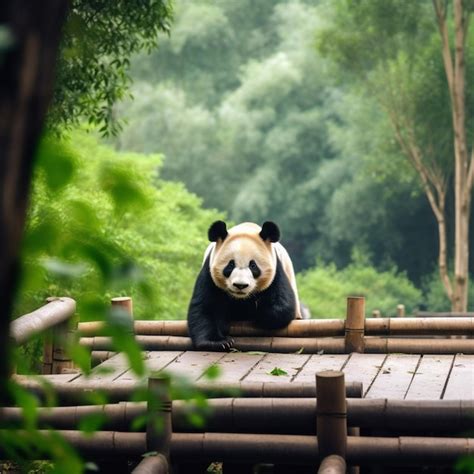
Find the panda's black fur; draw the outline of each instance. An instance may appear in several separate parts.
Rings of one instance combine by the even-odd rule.
[[[296,300],[295,293],[283,268],[280,259],[276,257],[276,264],[275,275],[270,285],[262,291],[255,293],[244,299],[236,299],[215,284],[210,273],[210,256],[208,254],[197,279],[188,312],[188,329],[195,348],[201,350],[217,351],[228,350],[233,346],[233,340],[229,336],[230,322],[243,320],[251,321],[258,327],[269,329],[278,329],[287,326],[295,317]]]

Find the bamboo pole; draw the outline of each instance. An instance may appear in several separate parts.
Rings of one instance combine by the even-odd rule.
[[[162,459],[156,459],[155,464],[160,467],[161,472],[168,473],[170,452],[170,448],[172,433],[172,417],[171,412],[172,408],[172,404],[170,396],[170,378],[156,376],[148,379],[147,423],[146,428],[146,446],[148,452],[155,452],[166,461],[166,466],[163,466],[164,462]]]
[[[75,333],[75,328],[71,320],[67,320],[60,323],[53,328],[52,366],[51,374],[60,374],[69,370],[74,369],[74,364],[69,353],[69,347],[74,343]]]
[[[362,297],[347,297],[347,312],[345,328],[345,353],[351,353],[353,352],[364,353],[364,339],[365,317],[365,299]]]
[[[365,320],[365,335],[401,335],[405,336],[412,335],[474,335],[474,317],[410,318],[379,318],[374,310],[373,317]],[[304,338],[344,336],[345,321],[341,319],[294,320],[285,328],[281,330],[265,330],[257,328],[249,322],[240,322],[232,325],[230,329],[230,335],[234,337],[281,337]],[[147,321],[135,320],[134,324],[135,334],[142,336],[167,336],[188,337],[187,321]],[[105,336],[105,324],[100,322],[79,323],[79,331],[82,337]]]
[[[305,353],[317,353],[321,351],[331,353],[344,353],[344,340],[341,338],[291,338],[269,337],[242,337],[238,338],[234,338],[234,348],[240,351],[257,351],[287,353],[291,353],[299,351],[303,348]],[[134,337],[143,350],[156,351],[185,351],[194,349],[191,339],[187,337],[169,336],[146,336],[138,335]],[[88,348],[92,351],[108,351],[113,349],[112,340],[107,337],[95,336],[97,337],[84,337],[80,339],[80,344]]]
[[[346,465],[345,461],[341,456],[335,455],[331,455],[324,458],[318,470],[318,474],[346,474]]]
[[[230,431],[235,432],[289,434],[315,434],[316,405],[313,398],[228,398],[207,400],[210,411],[204,427],[192,426],[187,417],[192,407],[186,402],[175,399],[172,406],[172,425],[175,432],[203,431],[214,432]],[[388,431],[425,432],[443,432],[456,434],[463,431],[474,430],[474,400],[399,400],[350,398],[346,400],[348,426],[359,426],[365,429],[384,429]],[[146,404],[142,402],[122,402],[117,404],[81,406],[51,407],[41,407],[37,409],[38,425],[42,427],[52,427],[58,429],[75,429],[82,417],[104,415],[105,420],[102,430],[125,431],[130,429],[133,420],[146,414]],[[17,407],[0,408],[0,427],[21,427],[24,421],[22,409]]]
[[[403,353],[426,354],[456,354],[460,353],[469,354],[474,354],[474,339],[422,339],[384,338],[372,337],[365,340],[366,353]]]
[[[16,344],[20,345],[26,342],[35,335],[66,321],[74,315],[76,308],[76,303],[72,298],[64,297],[59,298],[48,298],[48,303],[34,311],[18,318],[11,322],[10,327],[10,335]]]
[[[189,459],[195,462],[211,460],[246,462],[266,462],[286,464],[291,463],[296,459],[300,465],[313,465],[321,461],[316,436],[220,433],[173,433],[171,444],[171,460],[182,462]],[[347,462],[357,464],[375,464],[385,466],[400,465],[451,466],[460,456],[474,456],[474,439],[468,438],[418,437],[348,437],[347,442]],[[139,456],[146,452],[146,433],[98,432],[91,435],[76,431],[57,431],[60,435],[83,455],[90,458],[97,457],[131,458]],[[19,431],[15,433],[19,441],[28,435],[27,431]],[[3,460],[8,456],[0,445],[0,455]],[[48,436],[50,431],[39,431],[40,435]],[[30,450],[30,455],[36,454]]]
[[[349,427],[349,419],[348,421],[348,426],[347,430],[348,436],[354,437],[356,436],[360,436],[360,427],[357,427],[353,426]],[[360,468],[361,467],[352,465],[353,466],[350,466],[348,470],[348,474],[360,474]]]
[[[434,354],[455,354],[459,353],[474,354],[474,339],[429,339],[370,336],[364,338],[365,353],[399,353]],[[306,338],[238,337],[234,339],[234,348],[242,352],[253,351],[259,351],[273,353],[296,353],[301,351],[305,354],[314,354],[322,352],[326,354],[342,354],[352,350],[351,346],[346,347],[344,338],[326,338],[312,339]],[[156,351],[180,351],[193,350],[191,338],[169,336],[134,336],[143,350]],[[113,347],[110,337],[98,337],[80,338],[80,344],[92,351],[111,351]],[[384,320],[373,320],[378,322]]]
[[[417,317],[424,318],[439,318],[437,317],[446,318],[450,318],[463,317],[474,318],[474,312],[436,312],[422,311],[418,311],[415,316]]]
[[[406,316],[405,307],[406,306],[402,304],[398,304],[397,307],[397,316],[398,318],[402,318]]]
[[[323,371],[316,374],[317,401],[317,414],[316,418],[317,422],[317,434],[320,456],[325,457],[335,454],[345,458],[347,437],[347,413],[345,393],[344,373],[337,371]]]
[[[43,347],[43,353],[42,368],[41,370],[43,375],[48,375],[53,373],[53,335],[51,330],[48,330],[45,335]]]
[[[53,389],[62,405],[68,405],[87,404],[88,397],[94,392],[104,394],[109,402],[116,402],[125,401],[138,396],[144,387],[143,383],[130,381],[97,383],[86,381],[72,384],[64,383],[56,383],[52,386],[50,380],[44,381],[38,377],[16,375],[14,380],[26,389],[37,395],[40,399],[44,399]],[[299,398],[316,397],[316,388],[314,383],[307,383],[247,382],[226,383],[210,382],[197,382],[193,384],[193,388],[200,392],[208,398],[224,398],[236,393],[241,397]],[[346,387],[346,397],[361,397],[362,386],[361,382],[347,382]]]
[[[268,330],[259,328],[249,322],[244,321],[240,322],[236,322],[231,325],[230,332],[231,336],[264,336],[268,335],[272,336],[289,337],[319,337],[343,335],[344,331],[344,320],[340,319],[313,319],[311,320],[294,320],[285,328],[277,330]],[[176,336],[185,337],[189,335],[186,320],[136,320],[134,323],[135,333],[141,335],[155,335]],[[84,322],[79,324],[79,331],[83,337],[90,337],[98,335],[104,335],[105,328],[105,324],[99,320],[94,322]]]
[[[380,310],[373,310],[372,313],[372,318],[380,318],[382,317],[381,314]]]

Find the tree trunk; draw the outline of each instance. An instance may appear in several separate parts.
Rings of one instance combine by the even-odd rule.
[[[4,402],[6,394],[5,383],[9,374],[9,354],[8,339],[11,314],[19,274],[19,254],[28,202],[33,161],[37,144],[44,125],[46,112],[53,90],[55,64],[60,40],[62,26],[65,18],[68,4],[66,0],[4,0],[0,7],[0,25],[8,30],[11,41],[0,46],[0,303],[0,405]]]
[[[455,42],[453,94],[452,98],[455,158],[455,181],[454,185],[455,199],[455,240],[454,291],[452,303],[452,311],[467,312],[468,295],[469,223],[470,191],[468,191],[468,158],[466,134],[465,103],[465,66],[464,53],[468,18],[462,4],[462,0],[454,0]]]
[[[451,302],[453,312],[466,312],[468,304],[469,258],[469,226],[472,184],[472,177],[473,155],[469,158],[466,133],[465,93],[465,45],[469,19],[469,14],[463,6],[462,0],[453,0],[454,32],[454,56],[451,52],[448,30],[446,4],[440,0],[433,0],[442,42],[442,53],[451,102],[452,121],[454,136],[454,179],[455,213],[454,271],[454,278]]]

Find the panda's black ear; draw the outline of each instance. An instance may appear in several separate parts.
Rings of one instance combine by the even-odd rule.
[[[226,226],[226,223],[222,221],[215,221],[210,227],[208,231],[208,235],[209,241],[214,242],[218,242],[216,241],[220,239],[223,240],[226,238],[228,234]]]
[[[275,223],[270,221],[266,221],[262,226],[262,229],[259,235],[265,241],[267,240],[274,243],[279,241],[280,237],[280,232],[279,228]]]

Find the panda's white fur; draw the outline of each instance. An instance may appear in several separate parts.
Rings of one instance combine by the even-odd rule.
[[[203,266],[209,256],[209,264],[212,278],[216,286],[227,291],[235,298],[246,298],[256,290],[263,291],[271,284],[275,275],[278,258],[288,279],[295,296],[296,303],[295,319],[302,319],[293,264],[287,251],[281,243],[263,242],[259,235],[262,229],[259,225],[249,222],[245,222],[228,229],[228,237],[222,242],[211,242],[204,253]],[[227,262],[231,259],[235,260],[236,267],[228,279],[222,278],[220,262]],[[249,267],[249,260],[255,260],[264,274],[259,280],[255,279]],[[239,291],[235,291],[235,284],[244,284],[249,286]]]

